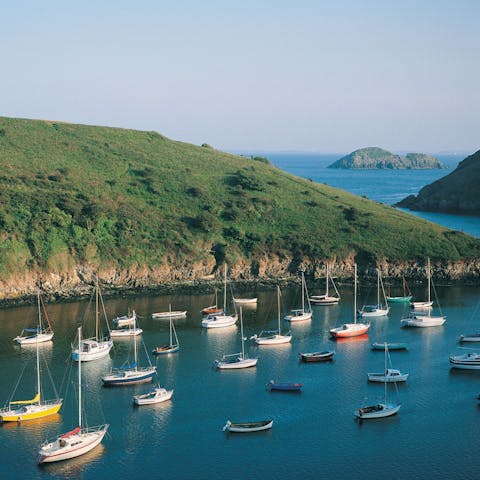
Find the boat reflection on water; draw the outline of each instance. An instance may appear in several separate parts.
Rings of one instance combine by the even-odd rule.
[[[335,339],[331,339],[334,340],[336,344],[354,343],[363,343],[367,341],[368,341],[369,337],[367,333],[364,334],[359,336],[347,337],[339,337]]]
[[[45,433],[50,427],[54,427],[61,424],[62,418],[61,414],[56,413],[51,415],[44,417],[33,419],[23,422],[0,422],[1,429],[4,430],[22,429],[22,434],[25,434],[27,432],[34,437],[38,437],[41,441],[45,435]]]

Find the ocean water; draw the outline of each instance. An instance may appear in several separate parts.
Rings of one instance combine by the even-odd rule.
[[[140,322],[147,351],[168,340],[168,321],[151,319],[150,313],[172,309],[188,309],[188,318],[175,321],[181,347],[179,353],[151,359],[157,366],[160,385],[175,389],[172,401],[152,406],[133,407],[132,395],[150,390],[150,385],[113,388],[102,388],[101,375],[131,355],[133,341],[117,342],[109,358],[83,364],[84,408],[89,425],[109,422],[110,430],[102,445],[88,454],[69,461],[42,466],[36,465],[36,450],[44,439],[74,428],[77,416],[76,392],[77,368],[69,358],[78,322],[83,321],[87,332],[93,320],[85,316],[87,301],[47,306],[55,331],[54,341],[40,350],[65,404],[59,414],[47,420],[0,425],[0,479],[126,479],[151,478],[202,479],[316,479],[320,478],[367,479],[384,474],[393,479],[478,479],[478,436],[480,372],[451,370],[447,355],[463,351],[457,340],[460,334],[479,330],[480,300],[478,287],[437,286],[438,302],[448,319],[444,326],[424,329],[400,329],[400,319],[409,307],[393,304],[389,317],[374,319],[368,336],[337,342],[329,340],[328,329],[353,319],[352,285],[340,285],[341,303],[332,307],[314,307],[314,319],[293,326],[283,321],[282,328],[292,328],[292,343],[275,347],[257,347],[247,341],[248,355],[259,357],[257,368],[237,371],[214,371],[211,363],[222,355],[240,350],[239,326],[210,331],[201,328],[199,310],[213,300],[207,295],[149,296],[105,301],[108,318],[124,313],[131,306],[141,315]],[[33,397],[35,348],[19,348],[12,341],[22,327],[35,323],[36,313],[34,306],[0,310],[0,369],[0,400],[6,402],[17,384],[15,399]],[[354,409],[383,397],[383,384],[368,384],[366,373],[384,371],[384,353],[369,350],[372,341],[408,342],[408,351],[391,352],[392,367],[411,374],[405,385],[389,386],[389,398],[402,404],[399,415],[385,419],[360,422],[354,419]],[[244,309],[245,337],[276,327],[276,295],[274,290],[242,292],[242,296],[259,296],[257,309]],[[226,421],[246,421],[273,418],[272,430],[251,434],[227,434],[221,430]],[[335,349],[334,362],[314,364],[299,363],[298,352]],[[271,380],[302,382],[302,393],[268,392],[264,386]],[[300,304],[299,286],[282,291],[282,316]],[[359,305],[374,301],[374,287],[361,282]],[[425,286],[419,284],[412,290],[418,299],[425,297]],[[48,375],[44,375],[45,396],[52,397]],[[320,293],[321,287],[310,285],[311,294]],[[145,351],[139,358],[140,365],[148,361]]]
[[[396,203],[409,195],[416,195],[422,187],[435,181],[453,171],[464,156],[454,155],[436,156],[449,168],[440,170],[352,170],[332,169],[326,168],[343,155],[330,155],[299,153],[265,153],[264,155],[276,166],[290,173],[335,187],[343,189],[360,196],[364,196],[372,200],[391,205]],[[480,238],[480,217],[427,212],[419,212],[402,209],[404,211],[449,228],[461,231]]]

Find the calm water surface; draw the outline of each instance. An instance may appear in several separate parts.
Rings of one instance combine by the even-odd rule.
[[[122,363],[131,353],[132,341],[116,342],[115,351],[106,359],[84,364],[85,408],[89,424],[110,423],[109,434],[100,447],[80,458],[39,468],[35,463],[36,449],[45,438],[75,427],[77,418],[75,386],[77,370],[70,360],[70,344],[74,339],[77,321],[91,327],[91,318],[84,318],[88,301],[47,306],[55,329],[54,342],[40,349],[65,402],[60,414],[48,420],[0,426],[0,479],[97,478],[260,479],[322,478],[367,479],[384,474],[393,479],[477,479],[479,474],[478,441],[480,373],[450,370],[448,354],[462,351],[457,341],[459,334],[480,330],[479,287],[438,287],[439,301],[448,322],[444,326],[425,329],[401,329],[399,320],[407,307],[393,304],[389,317],[374,320],[368,337],[339,342],[329,341],[328,329],[352,319],[352,286],[342,285],[340,306],[314,308],[314,320],[292,326],[293,343],[276,347],[255,347],[248,341],[248,354],[259,357],[257,368],[226,373],[212,370],[212,362],[223,354],[240,351],[239,327],[208,331],[201,328],[199,310],[213,299],[209,296],[155,296],[110,300],[105,303],[109,319],[133,306],[139,314],[147,350],[168,340],[168,321],[150,319],[151,312],[168,310],[170,301],[175,309],[188,309],[187,319],[175,321],[182,349],[176,354],[155,359],[161,385],[175,390],[171,403],[133,408],[131,396],[149,390],[149,385],[103,389],[100,378],[112,365]],[[7,401],[23,369],[22,379],[14,398],[33,398],[35,348],[19,348],[11,341],[25,325],[34,324],[36,313],[33,307],[0,310],[1,337],[0,342],[0,399]],[[390,353],[393,367],[411,374],[406,384],[389,390],[392,399],[403,403],[398,416],[360,423],[352,415],[367,397],[373,401],[383,396],[383,385],[367,383],[367,372],[383,371],[384,353],[370,351],[371,341],[407,341],[410,350]],[[244,296],[258,295],[258,308],[244,311],[245,336],[276,326],[276,291],[251,292]],[[226,434],[221,431],[226,420],[243,421],[274,418],[273,430],[251,434]],[[335,349],[335,361],[323,364],[303,364],[298,361],[298,352]],[[266,392],[265,384],[270,380],[303,382],[302,394]],[[297,287],[283,291],[282,315],[300,303]],[[374,291],[363,284],[359,304],[373,301]],[[53,393],[45,374],[46,397]],[[421,286],[415,292],[420,299],[425,293]],[[146,363],[144,351],[138,362]],[[321,291],[311,286],[311,294]]]

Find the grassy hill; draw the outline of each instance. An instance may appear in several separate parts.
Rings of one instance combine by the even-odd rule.
[[[242,261],[254,266],[258,258],[273,255],[299,262],[303,259],[345,258],[352,255],[368,260],[418,260],[430,255],[433,259],[454,261],[465,258],[480,257],[480,241],[458,232],[453,232],[397,210],[342,191],[293,176],[274,167],[262,158],[251,159],[220,152],[206,145],[201,147],[170,140],[157,133],[44,121],[0,118],[0,233],[0,275],[5,278],[38,272],[55,273],[75,269],[87,264],[100,269],[156,268],[160,264],[174,270],[179,265],[188,266],[214,257],[219,265],[226,258],[232,265]]]

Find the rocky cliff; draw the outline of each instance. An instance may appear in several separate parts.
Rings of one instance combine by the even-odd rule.
[[[396,205],[398,206],[415,210],[441,212],[459,214],[480,215],[480,150],[463,160],[452,173],[422,188],[417,196],[412,195],[404,199]]]

